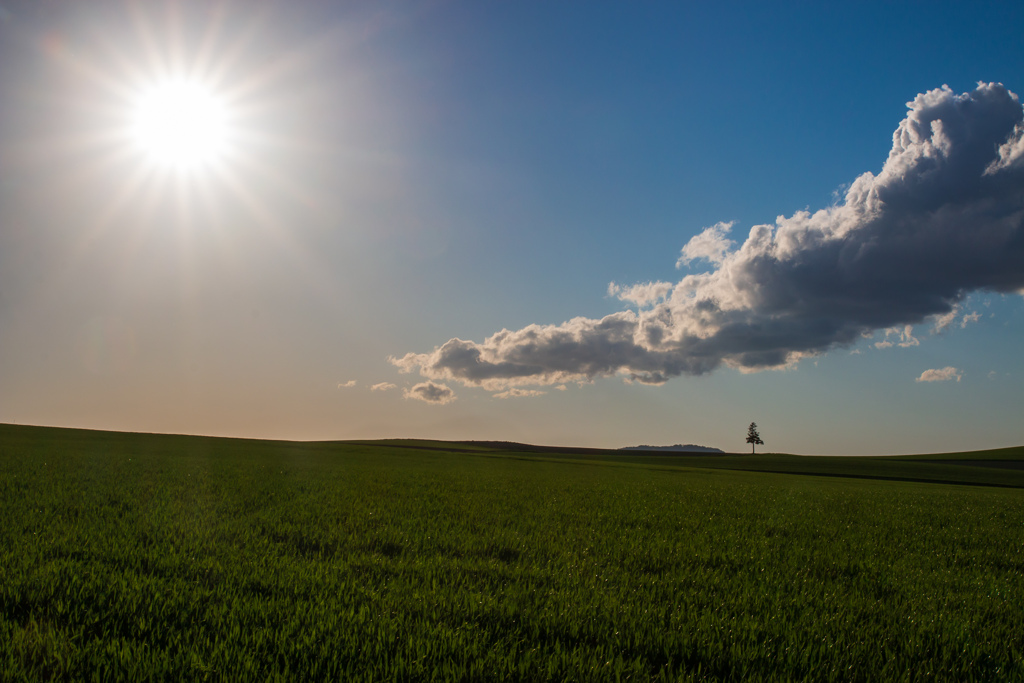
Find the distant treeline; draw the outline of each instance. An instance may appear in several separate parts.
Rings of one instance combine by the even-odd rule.
[[[656,446],[644,445],[625,447],[618,450],[666,451],[712,453],[725,453],[721,449],[691,444],[684,445],[680,444],[669,446]]]

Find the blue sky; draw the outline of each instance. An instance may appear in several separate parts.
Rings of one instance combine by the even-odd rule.
[[[768,450],[809,453],[892,453],[995,447],[1024,443],[1019,417],[1024,376],[1020,353],[1024,262],[999,260],[1020,244],[1020,187],[1012,165],[982,199],[1002,208],[1012,237],[987,251],[969,245],[990,243],[972,203],[953,227],[928,221],[948,204],[865,226],[883,237],[920,220],[920,234],[949,234],[878,258],[872,276],[805,308],[792,308],[822,292],[800,289],[788,308],[726,307],[730,322],[754,331],[769,321],[797,320],[802,332],[782,330],[803,352],[781,364],[714,347],[708,367],[692,365],[682,304],[636,306],[609,294],[609,284],[677,283],[719,267],[705,257],[676,268],[685,244],[722,221],[737,251],[754,227],[850,203],[846,191],[866,171],[879,177],[914,98],[948,85],[953,98],[970,93],[965,116],[987,121],[978,81],[1024,91],[1024,10],[1019,3],[822,5],[574,3],[376,3],[148,4],[0,2],[0,421],[87,427],[306,439],[408,437],[509,440],[579,446],[693,443],[743,451],[747,423],[757,420]],[[229,102],[237,132],[233,156],[215,168],[182,172],[154,169],[124,142],[124,120],[134,92],[172,73],[201,77]],[[632,309],[639,320],[664,305],[675,350],[657,349],[668,375],[624,382],[660,362],[652,356],[590,372],[579,364],[605,347],[534,345],[499,350],[486,339],[538,325],[557,335],[570,320],[597,321]],[[488,359],[487,382],[434,352],[454,338]],[[880,283],[851,319],[828,307]],[[782,275],[742,291],[778,293]],[[700,332],[722,340],[723,317]],[[761,273],[737,255],[737,273]],[[825,340],[801,347],[811,328]],[[726,298],[721,282],[701,291]],[[956,314],[942,325],[937,319],[955,303]],[[944,104],[919,106],[921,117]]]

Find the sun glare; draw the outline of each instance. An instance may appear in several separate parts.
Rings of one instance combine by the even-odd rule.
[[[139,149],[155,163],[184,170],[213,164],[220,160],[226,152],[229,132],[227,107],[215,92],[201,83],[178,79],[153,86],[140,93],[135,105],[132,120],[132,136]]]

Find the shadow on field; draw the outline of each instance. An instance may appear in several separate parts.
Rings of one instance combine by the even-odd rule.
[[[446,442],[445,441],[403,440],[344,442],[377,448],[406,449],[472,456],[497,457],[588,465],[632,466],[663,470],[709,469],[806,476],[1006,488],[1024,488],[1024,446],[975,452],[908,456],[824,456],[779,454],[713,453],[669,451],[622,450],[541,446],[511,442],[479,441]]]

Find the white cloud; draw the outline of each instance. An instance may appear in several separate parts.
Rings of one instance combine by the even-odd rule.
[[[959,312],[959,306],[954,305],[948,313],[934,317],[933,333],[937,333],[940,332],[950,325],[956,318]]]
[[[881,329],[887,334],[877,345],[916,346],[912,326],[946,316],[974,291],[1013,293],[1024,287],[1024,170],[1016,148],[1024,115],[1018,97],[999,84],[980,84],[975,91],[958,95],[945,87],[916,96],[893,136],[892,149],[879,174],[865,173],[851,183],[842,202],[814,212],[804,211],[753,227],[736,249],[725,236],[732,224],[720,223],[702,232],[683,247],[681,265],[703,257],[715,267],[709,272],[687,274],[663,297],[663,282],[624,288],[614,284],[609,291],[652,307],[615,312],[601,319],[577,317],[558,325],[529,325],[517,330],[504,329],[479,342],[453,338],[431,351],[388,359],[399,368],[435,380],[450,380],[495,391],[530,385],[556,385],[616,375],[654,385],[683,374],[700,375],[724,365],[745,371],[790,367],[802,358],[846,346]]]
[[[1016,168],[1020,169],[1024,164],[1024,123],[1018,123],[1009,137],[998,149],[998,159],[993,161],[986,169],[985,174],[992,175],[1004,170]]]
[[[337,385],[338,388],[351,388],[357,386],[357,380],[350,380],[343,383],[339,382]]]
[[[454,401],[456,397],[453,390],[444,384],[439,384],[432,382],[423,382],[403,390],[403,394],[404,398],[418,400],[437,405],[443,405]]]
[[[906,348],[920,345],[919,340],[913,336],[913,327],[910,325],[906,325],[901,328],[894,327],[885,329],[885,338],[874,345],[877,348],[888,348],[893,346],[893,342],[889,340],[890,335],[894,336],[898,340],[896,344],[901,347]]]
[[[371,391],[387,391],[396,388],[397,385],[387,382],[382,382],[372,385],[370,388]]]
[[[503,392],[492,394],[494,398],[504,399],[518,397],[533,397],[546,394],[547,392],[540,390],[524,389],[513,387]]]
[[[655,304],[669,296],[674,288],[673,283],[663,282],[650,282],[626,287],[622,287],[611,281],[608,287],[608,294],[621,300],[630,302],[642,308]]]
[[[899,346],[905,348],[919,345],[919,340],[912,335],[913,326],[909,325],[906,325],[900,335],[900,339]]]
[[[924,371],[915,381],[920,382],[925,382],[948,381],[954,379],[959,382],[962,376],[962,372],[953,366],[949,366],[939,369],[929,369]]]
[[[735,243],[725,237],[731,230],[735,222],[720,222],[710,227],[706,228],[700,233],[691,239],[681,250],[681,255],[675,264],[677,268],[688,265],[695,260],[704,259],[717,266],[721,266],[724,262],[727,254]]]
[[[949,312],[944,315],[935,317],[935,324],[932,332],[940,332],[950,325],[959,317],[960,321],[959,327],[962,329],[966,328],[969,323],[976,322],[981,318],[981,313],[975,312],[964,314],[961,318],[960,314],[961,310],[959,306],[954,306]]]

